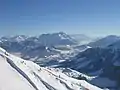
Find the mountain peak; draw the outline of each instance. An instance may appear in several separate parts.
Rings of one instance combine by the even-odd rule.
[[[61,31],[62,32],[58,32],[58,34],[65,35],[63,34],[67,34],[65,33]]]
[[[39,36],[39,41],[40,41],[45,45],[50,45],[48,46],[55,45],[69,45],[77,43],[75,41],[75,40],[70,37],[70,36],[63,32],[59,32],[57,33],[47,34],[43,34]]]

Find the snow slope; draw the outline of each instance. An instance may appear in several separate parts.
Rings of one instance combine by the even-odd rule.
[[[24,78],[23,78],[21,74],[20,74],[13,68],[7,63],[6,59],[1,56],[0,57],[0,90],[36,90],[31,86],[33,85],[29,84],[29,82]]]
[[[40,66],[36,64],[31,61],[26,61],[22,59],[12,55],[8,53],[4,50],[1,47],[0,50],[0,72],[1,70],[0,79],[0,90],[2,89],[3,90],[103,90],[99,88],[90,84],[83,80],[77,80],[69,77],[61,72],[55,70],[47,67],[40,67]]]

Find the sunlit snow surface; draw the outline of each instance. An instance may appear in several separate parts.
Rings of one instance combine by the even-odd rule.
[[[90,84],[83,80],[77,80],[69,77],[63,73],[58,70],[56,70],[46,67],[40,67],[40,66],[36,64],[31,61],[26,61],[22,59],[12,55],[8,53],[4,50],[1,47],[0,50],[0,56],[1,54],[0,61],[0,72],[1,70],[0,79],[0,90],[103,90],[99,88]]]

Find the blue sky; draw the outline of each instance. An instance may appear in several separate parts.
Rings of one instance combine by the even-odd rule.
[[[115,34],[120,35],[120,0],[0,0],[0,35],[13,35],[20,34],[33,35],[37,35],[43,33],[49,33],[63,31],[70,34],[77,33],[77,34],[80,33],[89,35],[94,36],[106,35],[111,34]]]

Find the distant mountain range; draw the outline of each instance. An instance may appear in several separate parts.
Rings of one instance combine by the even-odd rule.
[[[79,44],[77,40],[77,39],[71,37],[71,35],[67,35],[67,34],[63,32],[59,32],[57,33],[47,34],[43,34],[39,36],[31,36],[19,35],[15,36],[1,37],[0,40],[0,46],[8,51],[25,59],[31,59],[38,60],[39,58],[43,58],[47,57],[51,55],[55,55],[61,53],[61,50],[58,50],[61,48],[54,48],[59,46],[63,48],[63,52],[64,50],[66,51],[68,51],[64,49],[69,47],[67,46],[77,45]],[[88,37],[84,35],[80,35],[79,38],[80,40],[79,41],[81,42],[86,39],[85,38],[85,36],[87,40],[88,38]],[[70,49],[72,49],[71,47]]]
[[[82,41],[90,40],[91,38],[86,36],[82,34],[68,35],[62,32],[57,32],[59,33],[47,34],[43,34],[39,36],[33,36],[29,37],[24,35],[20,35],[8,37],[1,37],[0,40],[0,46],[5,49],[9,52],[16,54],[21,57],[25,59],[31,59],[38,60],[39,58],[43,58],[47,57],[51,55],[57,55],[61,53],[61,51],[66,51],[71,52],[72,49],[72,52],[77,50],[77,52],[82,51],[88,48],[99,47],[105,48],[106,47],[119,47],[119,45],[120,37],[113,35],[111,35],[93,42],[93,41],[87,44],[83,45],[79,45],[78,40],[79,37],[79,42],[84,42]],[[63,48],[62,50],[58,50],[61,48],[55,48],[59,46]],[[67,49],[69,45],[69,49],[66,50],[66,47]],[[75,38],[76,36],[77,38],[77,39]],[[59,58],[61,58],[60,56]],[[72,47],[73,46],[75,47]]]
[[[30,41],[38,42],[42,44],[43,45],[47,46],[62,45],[72,45],[77,43],[75,39],[72,38],[68,35],[62,32],[58,32],[60,33],[47,34],[43,34],[39,36],[28,37],[24,35],[13,36],[9,37],[1,37],[0,41],[5,42],[3,41],[15,42]]]
[[[78,43],[68,35],[62,32],[58,32],[60,33],[47,34],[43,34],[39,36],[33,37],[28,37],[24,35],[20,35],[11,37],[2,37],[0,40],[0,46],[8,51],[8,52],[15,53],[19,54],[20,56],[26,59],[34,58],[35,59],[40,58],[51,55],[58,53],[58,52],[52,49],[55,46],[62,45],[66,46],[64,45],[74,45]]]

